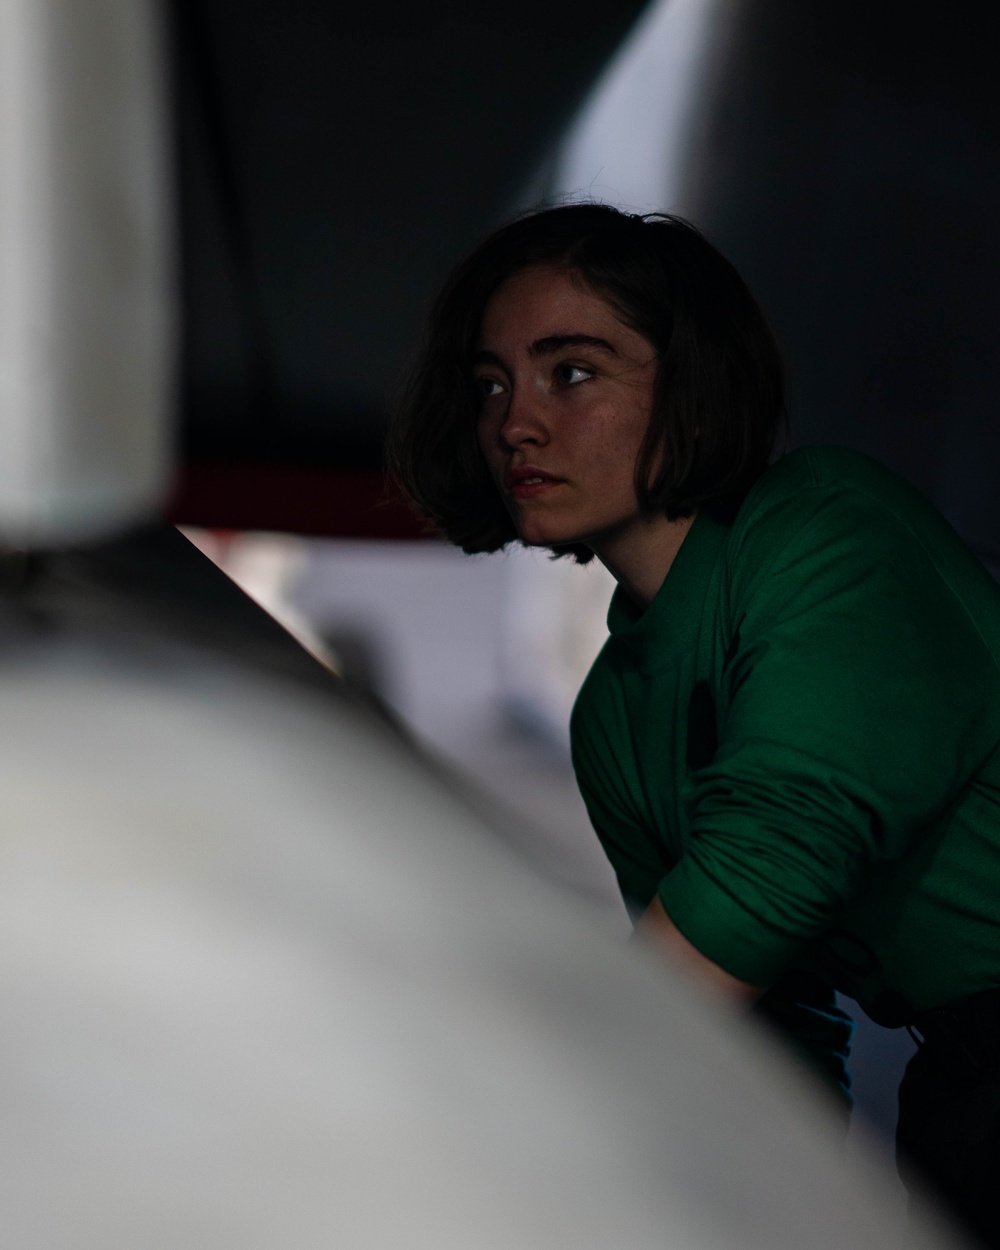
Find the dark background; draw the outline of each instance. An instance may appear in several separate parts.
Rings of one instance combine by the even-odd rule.
[[[183,257],[182,470],[171,516],[192,523],[319,533],[399,536],[417,532],[404,508],[372,506],[382,492],[380,445],[388,399],[416,339],[423,305],[456,257],[514,207],[644,5],[624,0],[513,0],[503,5],[420,0],[349,6],[311,1],[173,0],[173,21]],[[711,80],[695,118],[685,200],[697,221],[740,268],[770,314],[790,360],[796,439],[854,445],[892,465],[934,498],[988,563],[1000,568],[1000,506],[996,498],[1000,361],[995,345],[1000,309],[1000,111],[992,5],[729,0],[709,62]]]
[[[889,464],[932,497],[988,563],[1000,573],[1000,352],[1000,76],[997,71],[996,8],[990,4],[798,3],[794,0],[758,0],[738,5],[737,28],[710,104],[700,119],[692,198],[700,222],[740,268],[767,310],[782,340],[792,375],[792,412],[799,441],[852,445]]]
[[[371,509],[380,490],[381,443],[387,402],[414,344],[424,303],[461,252],[507,213],[643,6],[639,0],[515,0],[499,5],[478,0],[386,0],[350,5],[312,0],[174,0],[173,19],[183,254],[182,446],[186,468],[174,519],[214,524],[331,533],[411,533],[415,525],[404,509]]]

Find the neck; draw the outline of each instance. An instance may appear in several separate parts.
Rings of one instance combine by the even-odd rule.
[[[691,516],[671,521],[661,515],[643,518],[626,533],[590,543],[596,556],[608,569],[622,588],[643,612],[648,607],[660,589],[695,518]]]

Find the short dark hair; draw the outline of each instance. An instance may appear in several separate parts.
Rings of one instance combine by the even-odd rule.
[[[498,287],[512,274],[537,265],[552,265],[575,274],[610,305],[620,319],[651,342],[658,355],[652,414],[636,467],[636,489],[641,508],[676,518],[703,509],[730,518],[767,463],[785,418],[783,369],[778,346],[759,306],[733,266],[687,221],[671,214],[632,214],[592,202],[545,209],[521,216],[491,234],[454,269],[431,307],[425,338],[393,410],[387,450],[390,470],[413,504],[445,537],[468,553],[496,551],[518,536],[488,470],[477,440],[477,401],[472,387],[471,366],[485,306]],[[557,549],[584,562],[593,556],[588,547],[575,545]]]

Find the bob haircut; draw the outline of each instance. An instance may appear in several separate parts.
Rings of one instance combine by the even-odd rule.
[[[767,463],[785,419],[783,367],[775,339],[759,307],[733,266],[689,222],[669,214],[635,215],[601,204],[577,204],[531,212],[496,230],[454,269],[432,306],[423,343],[393,411],[387,450],[390,470],[414,506],[450,541],[469,553],[496,551],[518,536],[489,472],[477,438],[477,404],[470,371],[484,310],[492,294],[511,275],[534,266],[551,266],[570,273],[607,302],[622,322],[642,335],[659,355],[650,424],[637,459],[634,484],[641,509],[674,519],[702,509],[729,520]],[[552,549],[586,562],[594,553],[577,543]]]

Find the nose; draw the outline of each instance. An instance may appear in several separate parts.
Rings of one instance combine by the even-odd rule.
[[[548,443],[550,435],[543,398],[529,385],[514,386],[499,432],[501,441],[512,450],[524,445],[543,446]]]

